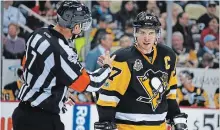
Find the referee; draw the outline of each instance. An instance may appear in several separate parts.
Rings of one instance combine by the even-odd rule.
[[[83,31],[89,29],[92,20],[90,11],[86,6],[76,1],[63,1],[57,11],[57,23],[54,27],[52,25],[47,28],[42,28],[34,31],[29,38],[26,45],[26,53],[25,57],[23,79],[24,77],[24,84],[20,90],[18,97],[21,100],[18,107],[14,111],[12,116],[13,122],[13,130],[64,130],[64,126],[60,119],[59,114],[67,98],[67,93],[68,87],[79,92],[87,91],[91,92],[94,91],[98,91],[100,87],[110,75],[112,60],[113,62],[115,55],[111,59],[108,52],[103,56],[99,58],[98,63],[103,67],[93,72],[87,72],[78,61],[78,56],[74,48],[69,47],[70,41]]]

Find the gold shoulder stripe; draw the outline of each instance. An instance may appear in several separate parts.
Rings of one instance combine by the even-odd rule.
[[[106,82],[102,87],[102,89],[110,91],[115,91],[121,94],[121,95],[125,95],[124,94],[126,91],[130,81],[131,76],[130,71],[128,67],[127,62],[119,62],[113,61],[113,68],[114,68],[116,69],[112,69],[112,71],[109,78]]]
[[[168,89],[169,90],[171,86],[177,85],[177,78],[175,72],[175,70],[171,72],[170,78],[169,82]]]

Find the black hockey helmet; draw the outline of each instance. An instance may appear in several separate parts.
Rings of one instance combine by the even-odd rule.
[[[139,13],[136,18],[134,22],[133,23],[133,27],[138,28],[151,28],[156,30],[156,31],[160,30],[161,24],[157,16],[154,15],[143,11]]]
[[[66,28],[73,29],[76,24],[79,24],[82,30],[85,31],[89,29],[91,25],[92,21],[91,12],[90,12],[88,7],[87,7],[83,4],[77,1],[63,1],[60,5],[57,11],[58,17],[57,15],[57,20],[58,24]]]

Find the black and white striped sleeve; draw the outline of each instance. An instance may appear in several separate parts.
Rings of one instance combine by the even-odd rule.
[[[93,92],[94,91],[98,91],[102,85],[107,79],[109,76],[111,71],[110,67],[107,67],[101,68],[93,72],[87,72],[85,69],[78,60],[78,55],[74,52],[72,48],[65,44],[63,40],[59,39],[59,44],[60,46],[59,51],[60,55],[61,71],[60,79],[64,85],[68,86],[73,89],[80,92],[85,91]]]

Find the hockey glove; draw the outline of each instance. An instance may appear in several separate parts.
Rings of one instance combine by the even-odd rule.
[[[187,123],[187,119],[188,115],[184,113],[181,113],[177,115],[173,118],[173,123],[175,130],[188,130]]]
[[[64,105],[61,110],[63,111],[61,111],[63,115],[65,112],[66,114],[67,109],[65,103]]]
[[[117,127],[115,123],[113,122],[95,122],[94,126],[94,130],[117,130]]]

